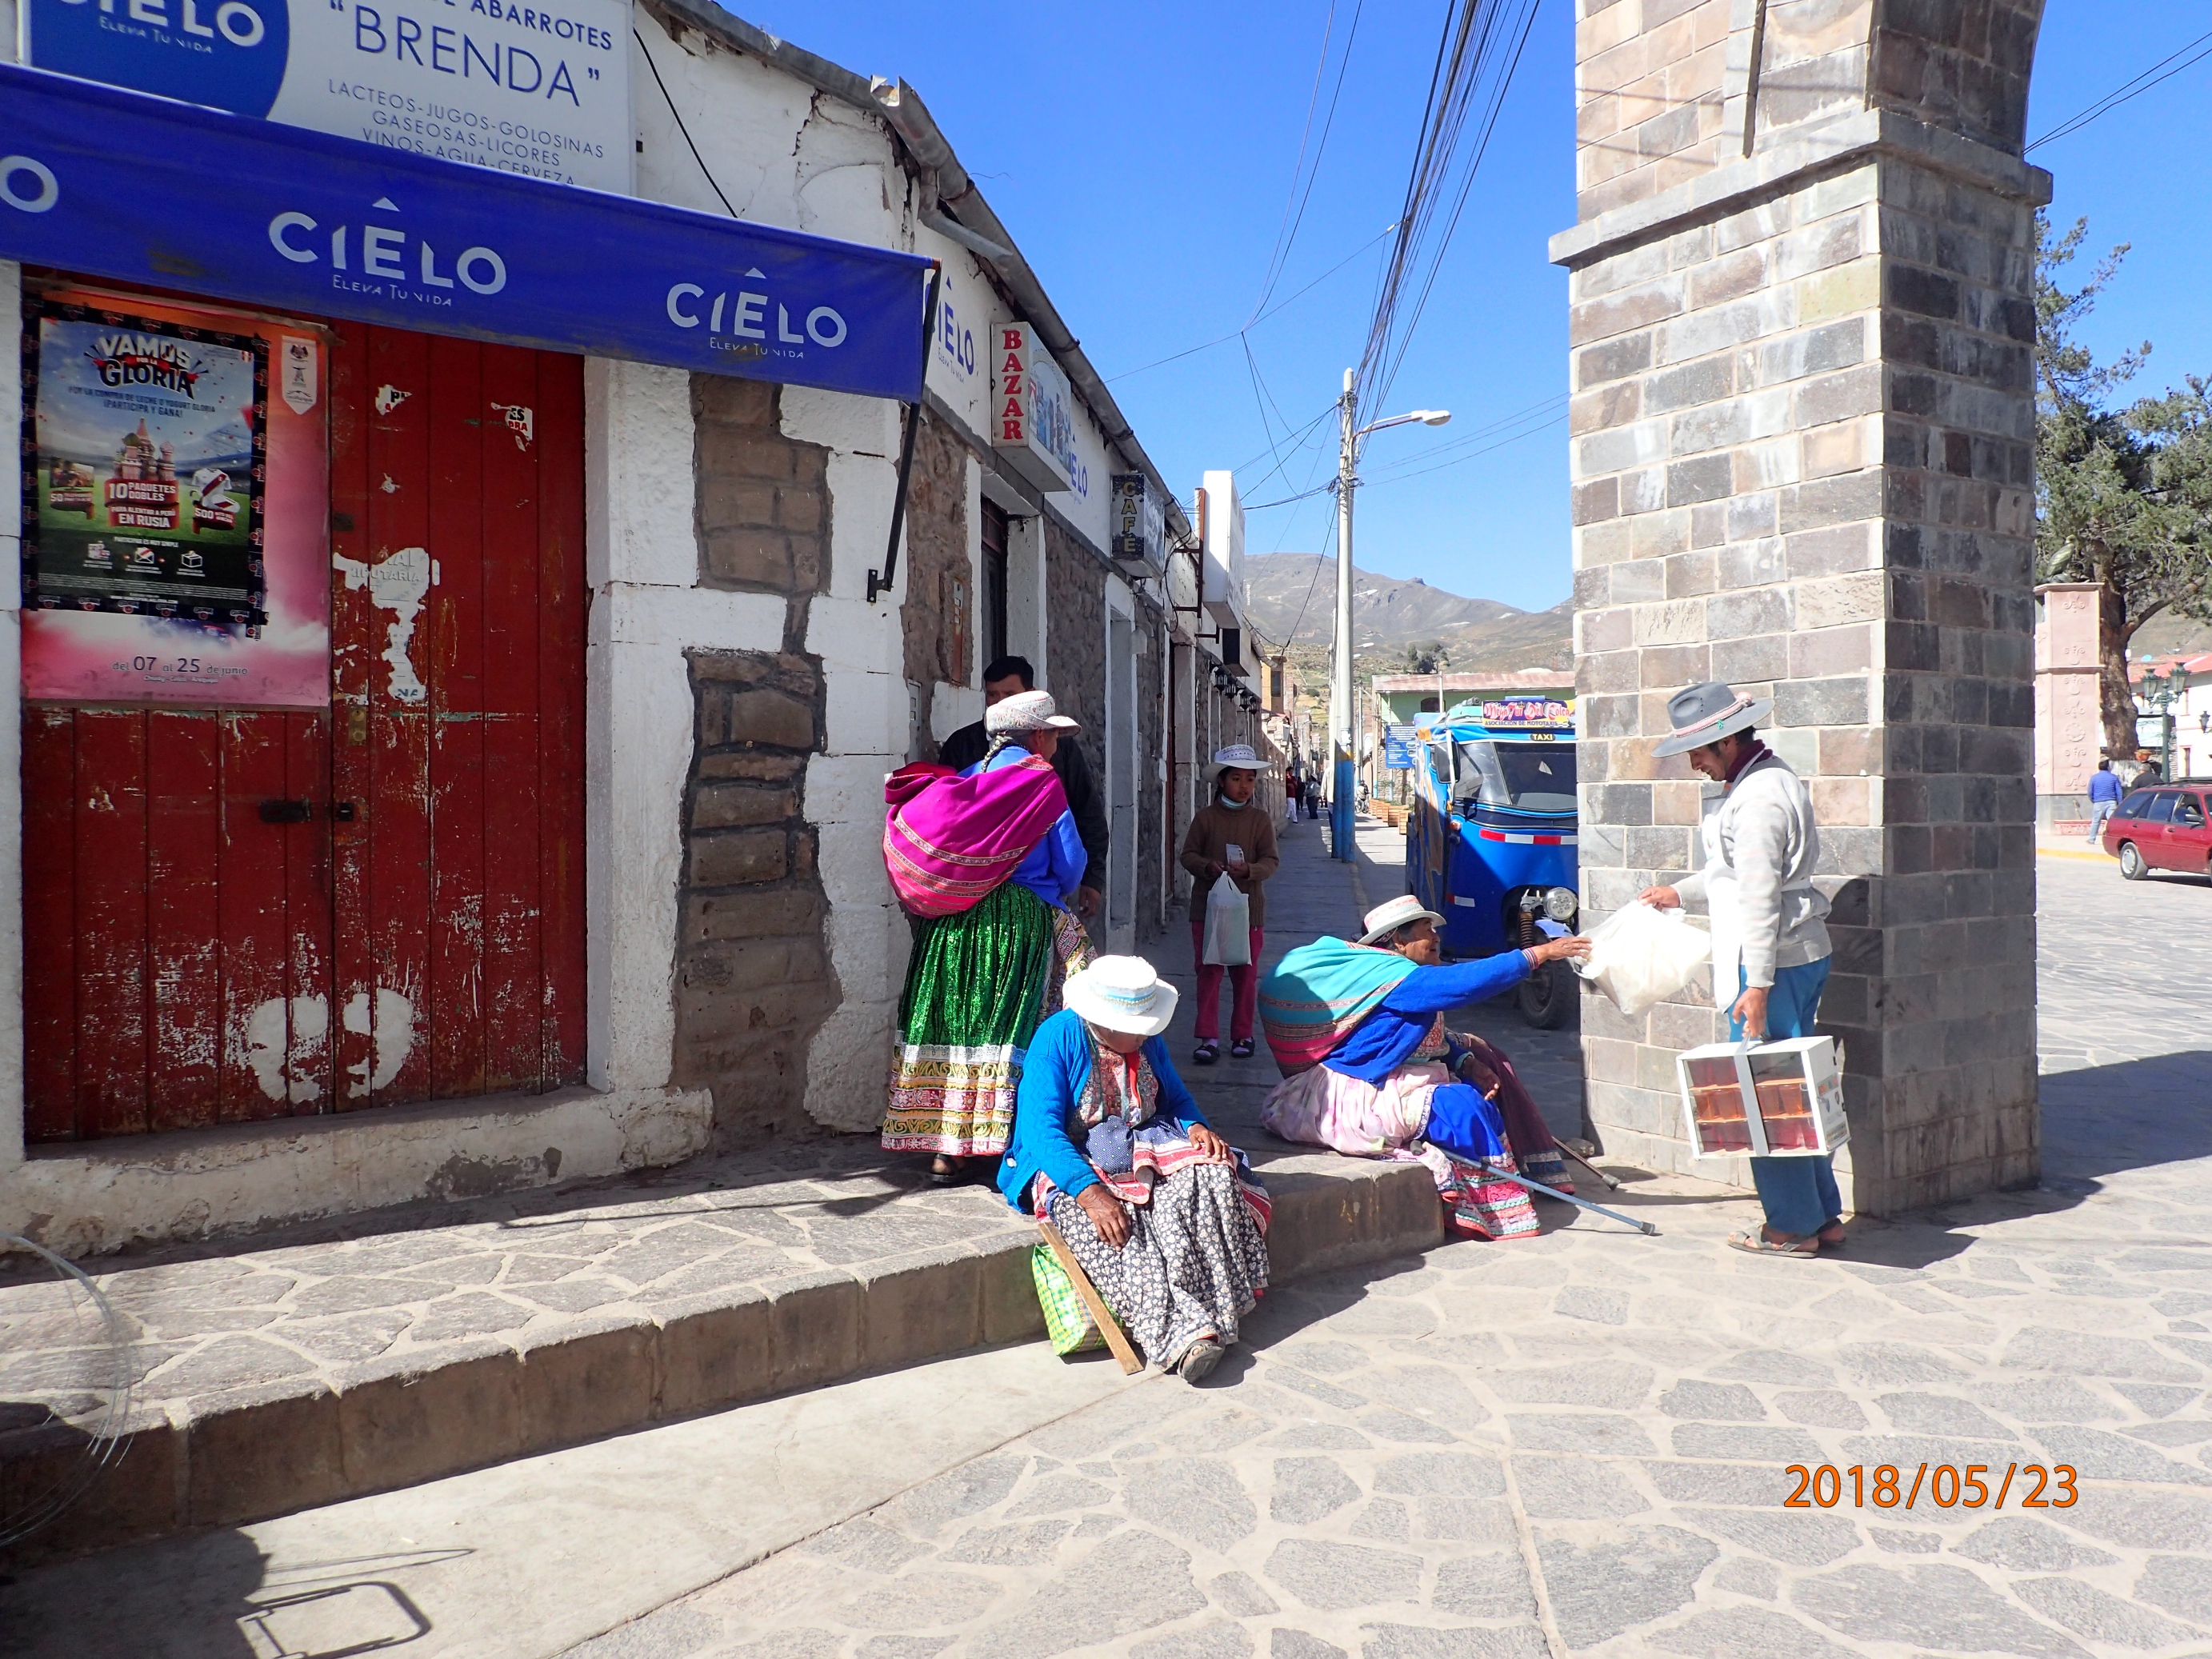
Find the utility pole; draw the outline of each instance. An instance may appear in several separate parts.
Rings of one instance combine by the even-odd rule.
[[[1334,765],[1331,839],[1333,854],[1338,860],[1351,862],[1354,856],[1355,827],[1353,743],[1353,501],[1357,449],[1355,370],[1347,368],[1343,377],[1339,501],[1336,641],[1333,680],[1332,738]]]
[[[1356,424],[1356,370],[1347,368],[1343,379],[1339,497],[1337,611],[1331,697],[1331,741],[1333,754],[1332,854],[1336,860],[1351,863],[1354,859],[1358,711],[1354,690],[1352,615],[1353,584],[1353,503],[1358,441],[1370,433],[1416,421],[1435,428],[1451,419],[1449,410],[1419,410],[1360,427]]]

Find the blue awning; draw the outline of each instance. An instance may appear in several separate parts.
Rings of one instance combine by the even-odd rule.
[[[465,166],[16,66],[0,68],[0,257],[227,300],[453,336],[622,358],[913,402],[921,396],[925,258]]]

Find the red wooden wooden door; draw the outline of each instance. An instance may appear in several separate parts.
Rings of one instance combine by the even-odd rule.
[[[70,1139],[558,1085],[581,1080],[585,995],[581,767],[584,619],[580,360],[339,324],[331,355],[333,703],[329,714],[32,706],[24,717],[27,1115],[31,1139]],[[264,822],[270,800],[307,800],[306,823]]]
[[[543,1088],[580,1080],[583,1063],[582,772],[584,629],[581,361],[576,358],[343,324],[333,352],[333,801],[356,812],[332,823],[337,963],[332,1003],[338,1109]]]

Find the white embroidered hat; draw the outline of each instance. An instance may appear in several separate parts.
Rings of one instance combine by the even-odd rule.
[[[1260,771],[1273,770],[1272,762],[1258,755],[1250,744],[1237,744],[1217,750],[1212,757],[1212,764],[1218,768],[1231,768]]]
[[[1086,1022],[1120,1032],[1150,1037],[1164,1030],[1173,1018],[1180,996],[1175,987],[1161,980],[1149,961],[1135,956],[1105,955],[1097,957],[1089,968],[1065,980],[1063,1003]]]
[[[1080,728],[1078,720],[1058,714],[1052,695],[1042,690],[1031,690],[1005,697],[986,710],[984,723],[987,736],[1045,730],[1065,731]]]
[[[1361,945],[1372,945],[1398,929],[1425,918],[1441,927],[1446,920],[1443,915],[1425,908],[1414,896],[1402,895],[1368,911],[1362,920],[1366,931],[1358,942]]]

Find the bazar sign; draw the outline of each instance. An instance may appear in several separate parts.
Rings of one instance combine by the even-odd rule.
[[[1029,323],[1016,321],[994,325],[993,445],[1022,477],[1036,488],[1053,493],[1073,489],[1080,465],[1074,451],[1074,404],[1070,384]]]
[[[424,331],[652,362],[913,402],[921,397],[925,258],[484,170],[462,172],[436,161],[0,64],[0,256],[103,277]]]
[[[622,193],[632,187],[629,6],[621,0],[24,0],[26,61],[35,67],[444,160]]]

